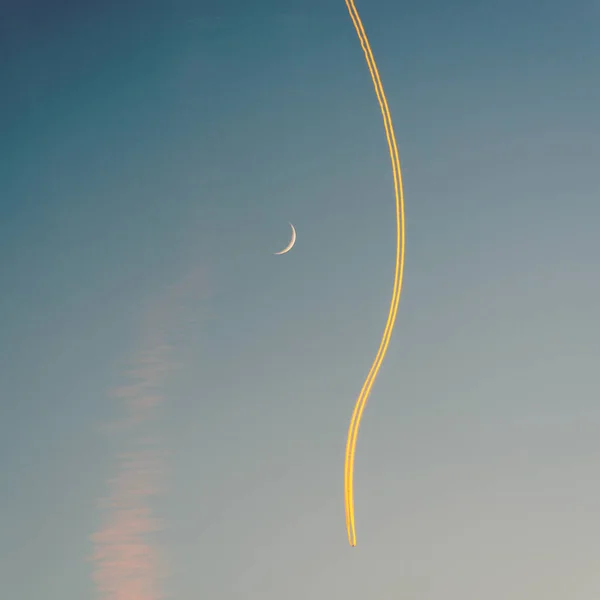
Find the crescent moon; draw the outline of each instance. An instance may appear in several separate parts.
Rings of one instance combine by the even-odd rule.
[[[296,241],[296,231],[294,227],[291,223],[289,223],[292,230],[292,234],[291,239],[288,245],[282,250],[273,254],[277,255],[281,255],[286,253],[290,251],[294,245]]]

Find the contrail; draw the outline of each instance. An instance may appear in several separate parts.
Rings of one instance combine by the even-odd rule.
[[[361,419],[370,392],[388,348],[397,313],[403,280],[405,248],[405,230],[404,199],[400,163],[391,116],[375,60],[361,20],[353,0],[345,0],[351,18],[364,52],[382,114],[392,167],[394,183],[397,233],[396,259],[393,292],[388,317],[378,351],[355,405],[349,428],[345,459],[345,496],[346,524],[350,546],[356,546],[356,537],[354,511],[353,473],[356,444]]]
[[[122,401],[125,415],[111,426],[109,430],[126,434],[127,449],[117,454],[116,475],[108,482],[109,494],[98,503],[107,513],[101,527],[90,537],[94,547],[91,559],[93,566],[93,578],[99,600],[163,600],[166,596],[163,589],[167,571],[162,554],[153,537],[156,532],[161,530],[162,521],[154,515],[152,501],[161,491],[165,468],[165,450],[156,431],[164,398],[163,389],[168,378],[178,366],[173,359],[174,348],[170,341],[178,335],[178,330],[189,327],[181,314],[186,308],[180,302],[196,289],[196,272],[168,291],[163,302],[156,304],[147,316],[142,348],[134,360],[134,368],[127,372],[129,382],[113,391],[113,396]]]
[[[94,565],[93,579],[96,585],[98,595],[101,600],[161,600],[165,597],[161,588],[161,581],[166,574],[160,552],[151,537],[161,529],[161,522],[153,515],[152,500],[160,491],[164,465],[163,449],[149,427],[156,418],[156,407],[164,401],[160,390],[166,376],[173,367],[170,358],[172,348],[159,338],[150,341],[150,345],[137,357],[135,368],[128,374],[134,382],[116,389],[113,396],[124,401],[128,415],[116,424],[118,429],[127,433],[129,438],[128,450],[120,452],[117,456],[118,472],[109,482],[110,493],[98,504],[108,512],[105,522],[91,538],[95,549],[91,558]]]

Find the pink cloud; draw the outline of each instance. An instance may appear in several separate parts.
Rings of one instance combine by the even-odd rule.
[[[156,410],[165,400],[160,388],[175,368],[172,358],[173,346],[167,342],[169,336],[177,335],[181,328],[181,300],[185,297],[195,296],[198,290],[199,273],[193,273],[171,289],[162,302],[154,306],[148,314],[145,341],[132,366],[126,373],[130,382],[112,391],[111,396],[122,402],[124,416],[104,429],[109,432],[127,434],[126,442],[130,449],[116,454],[116,475],[108,481],[109,494],[98,502],[99,508],[105,511],[105,518],[99,530],[92,535],[93,551],[90,559],[93,565],[92,577],[100,600],[161,600],[166,597],[163,590],[164,579],[167,574],[163,557],[153,536],[162,529],[162,521],[154,515],[150,501],[161,493],[161,480],[164,470],[165,452],[148,427],[158,418]]]

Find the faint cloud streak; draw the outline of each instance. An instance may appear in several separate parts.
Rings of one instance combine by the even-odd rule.
[[[165,469],[165,450],[153,426],[158,422],[158,410],[165,400],[161,389],[176,367],[172,358],[174,347],[167,342],[181,323],[181,300],[195,284],[197,277],[192,275],[168,292],[164,302],[157,305],[147,314],[146,340],[127,374],[130,381],[112,392],[112,397],[121,400],[125,415],[107,428],[110,433],[126,434],[127,450],[116,454],[116,476],[108,481],[109,494],[97,503],[106,514],[102,527],[90,537],[94,547],[91,559],[93,566],[93,578],[100,600],[161,600],[165,598],[163,583],[168,573],[163,557],[153,536],[162,529],[162,521],[154,515],[152,500],[163,491],[162,481]]]

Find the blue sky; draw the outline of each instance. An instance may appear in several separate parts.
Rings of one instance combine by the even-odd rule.
[[[598,313],[600,106],[600,8],[592,1],[532,3],[357,2],[376,57],[394,120],[405,184],[407,229],[406,275],[395,334],[363,419],[357,450],[355,483],[358,548],[349,549],[344,528],[343,455],[349,416],[385,324],[393,277],[395,235],[392,178],[381,118],[364,59],[344,2],[129,2],[122,3],[6,2],[0,14],[0,279],[0,472],[0,597],[113,600],[94,579],[94,536],[119,522],[116,509],[100,507],[101,498],[144,503],[160,524],[143,542],[151,555],[141,576],[155,579],[145,592],[117,600],[156,600],[163,593],[174,598],[381,598],[592,599],[598,598],[600,411],[597,405]],[[124,451],[155,457],[156,480],[139,482],[143,461],[123,462]],[[297,246],[286,256],[273,256],[288,240],[290,220],[298,230]],[[134,414],[141,422],[117,433],[105,427]],[[129,371],[151,359],[151,374]]]

